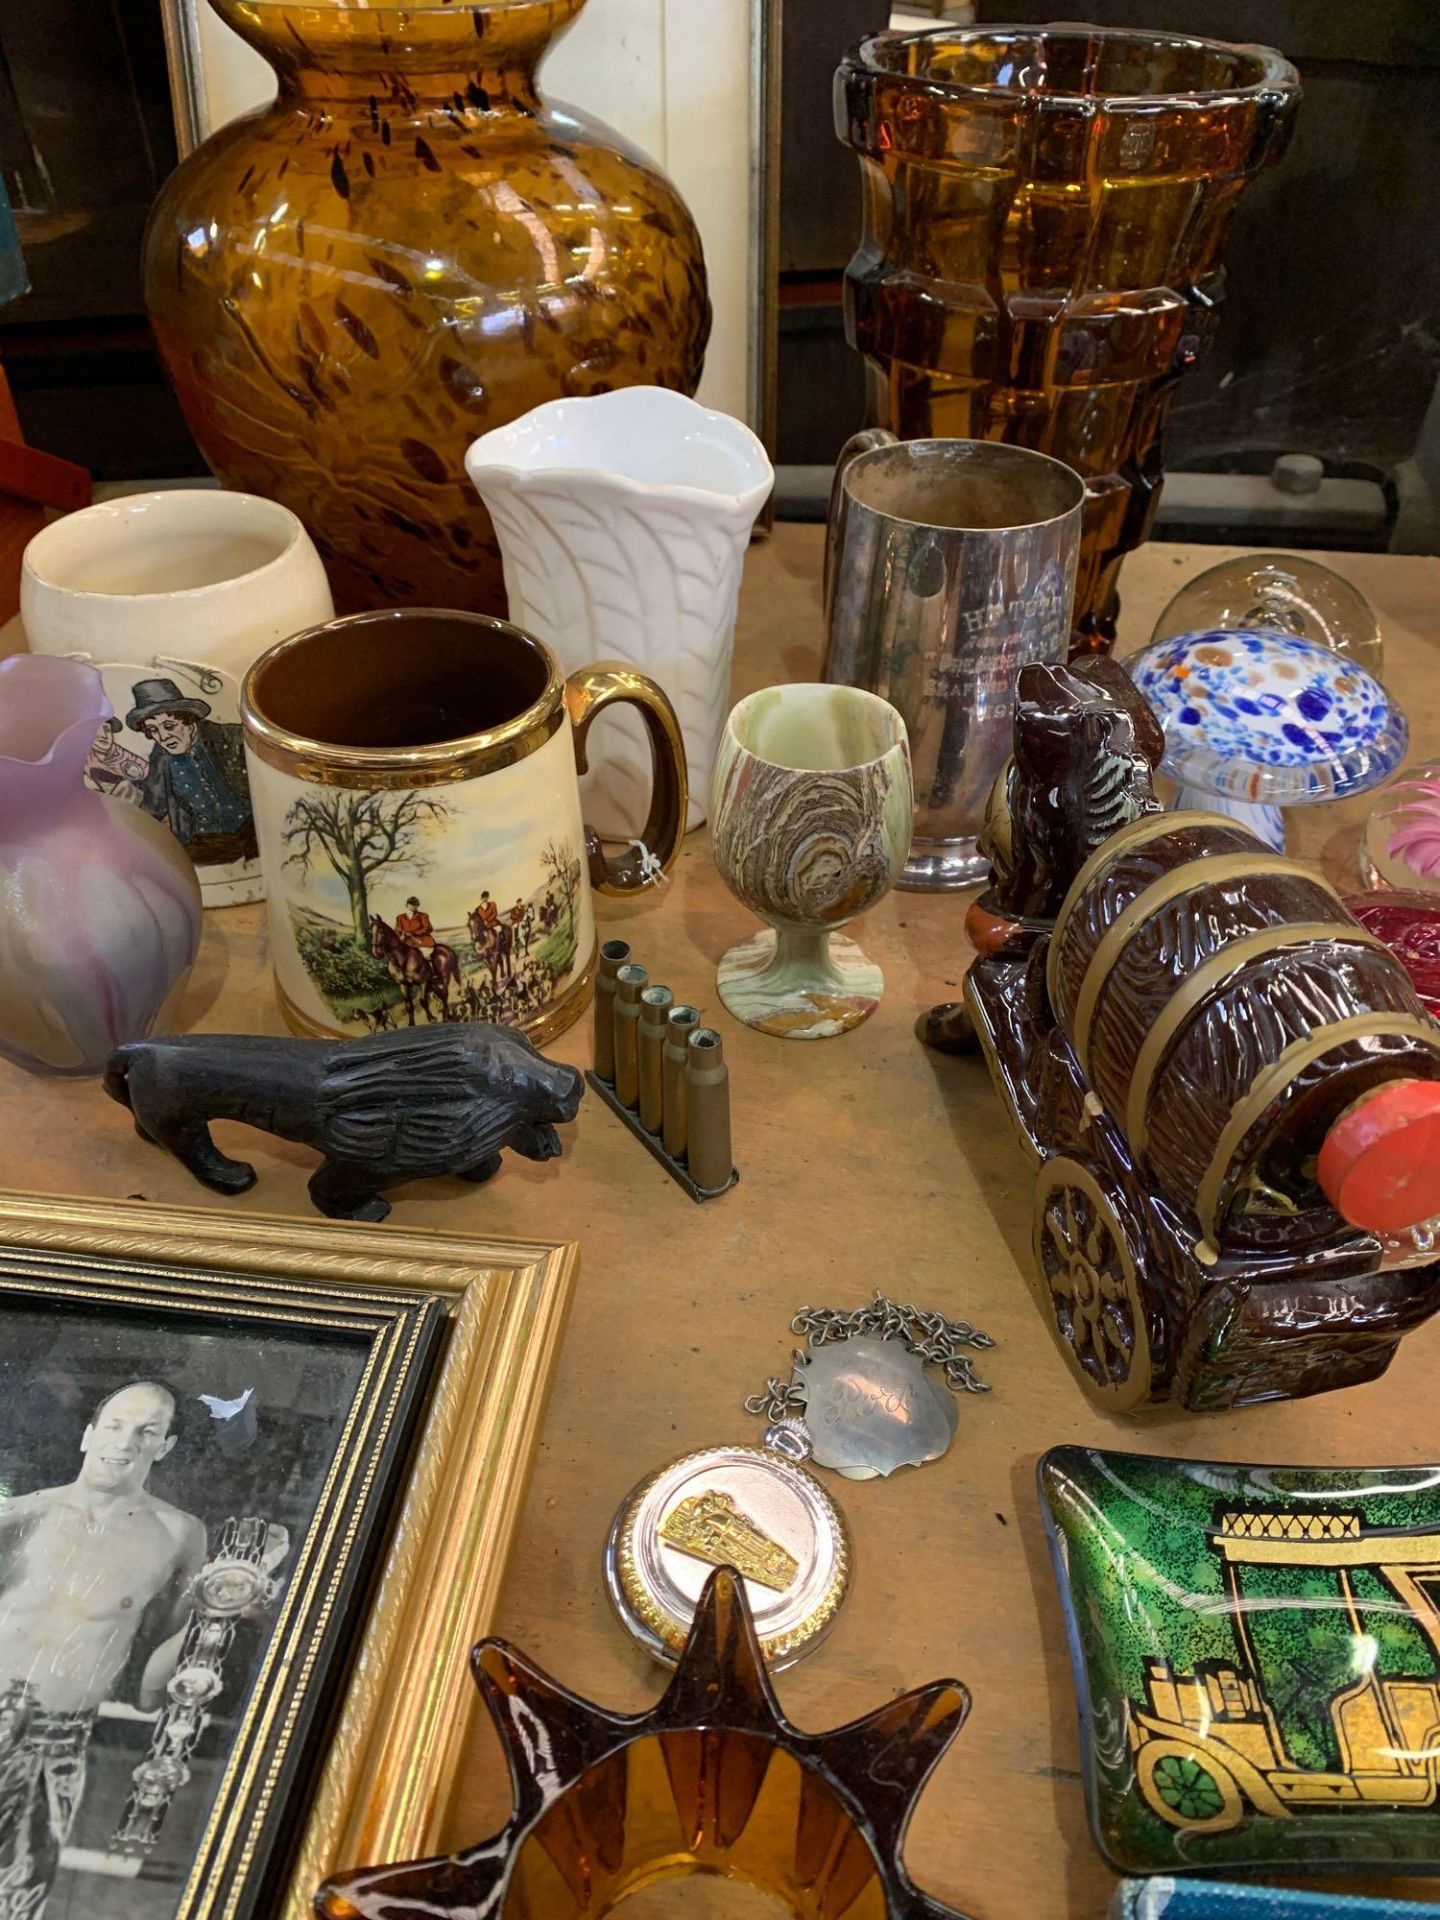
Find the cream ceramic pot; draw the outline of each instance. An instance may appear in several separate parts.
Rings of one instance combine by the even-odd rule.
[[[702,823],[716,753],[729,705],[734,623],[743,559],[753,523],[773,484],[773,469],[759,440],[742,423],[664,388],[635,386],[600,395],[552,401],[472,443],[465,466],[489,513],[500,542],[510,617],[550,645],[567,673],[600,656],[637,666],[670,696],[684,735],[689,781],[688,828]],[[622,713],[591,742],[591,771],[581,791],[589,821],[606,838],[629,840],[640,834],[648,797],[648,751],[639,720]]]
[[[255,496],[203,488],[143,493],[92,506],[55,522],[31,539],[23,558],[21,614],[31,652],[76,658],[98,668],[115,717],[100,727],[87,768],[88,784],[129,802],[168,826],[193,859],[207,907],[261,899],[264,890],[245,766],[238,700],[241,679],[253,661],[276,641],[333,615],[329,585],[318,554],[297,518],[281,505]]]

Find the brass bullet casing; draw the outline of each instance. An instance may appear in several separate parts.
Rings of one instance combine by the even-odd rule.
[[[642,1124],[651,1134],[659,1134],[662,1128],[663,1110],[662,1060],[667,1018],[674,997],[671,988],[658,985],[646,987],[641,993],[638,1027],[638,1058],[639,1110]]]
[[[663,1049],[662,1076],[663,1141],[665,1152],[678,1162],[685,1158],[687,1139],[687,1111],[685,1070],[689,1035],[700,1023],[700,1009],[688,1005],[670,1006]]]
[[[615,1071],[614,1018],[618,970],[630,959],[631,949],[629,943],[619,939],[605,941],[600,947],[595,986],[594,1009],[594,1071],[600,1079],[613,1083]]]
[[[687,1163],[692,1179],[702,1192],[717,1192],[729,1182],[733,1169],[729,1099],[729,1075],[724,1060],[722,1038],[714,1029],[702,1027],[690,1031],[686,1053]]]
[[[641,993],[648,981],[648,971],[644,966],[628,963],[620,966],[617,973],[614,1028],[614,1088],[617,1098],[625,1108],[635,1109],[638,1099],[638,1031]]]

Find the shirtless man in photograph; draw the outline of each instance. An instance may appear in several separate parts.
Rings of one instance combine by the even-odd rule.
[[[207,1557],[204,1523],[154,1495],[146,1486],[150,1470],[175,1447],[175,1395],[161,1384],[138,1380],[116,1390],[98,1404],[80,1440],[81,1464],[75,1480],[0,1503],[0,1915],[5,1920],[40,1920],[83,1792],[87,1743],[95,1715],[126,1663],[141,1629],[156,1642],[143,1670],[139,1705],[148,1712],[162,1703],[191,1614],[190,1584]]]

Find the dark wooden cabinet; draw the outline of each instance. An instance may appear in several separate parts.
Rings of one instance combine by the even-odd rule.
[[[890,10],[884,0],[784,0],[782,34],[779,336],[777,355],[777,443],[780,461],[792,465],[827,465],[860,421],[865,403],[861,364],[844,339],[840,278],[859,231],[860,179],[854,156],[835,138],[831,80],[842,55],[866,35],[885,28]]]
[[[27,440],[111,478],[180,475],[204,470],[151,349],[139,285],[141,239],[151,203],[177,157],[160,7],[154,0],[0,0],[0,163],[29,272],[31,291],[0,309],[0,349]]]

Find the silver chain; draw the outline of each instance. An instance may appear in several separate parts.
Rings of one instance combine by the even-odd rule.
[[[964,1321],[952,1321],[938,1311],[922,1310],[909,1303],[896,1302],[878,1290],[869,1306],[846,1311],[804,1306],[792,1317],[791,1332],[806,1334],[811,1349],[862,1334],[901,1341],[926,1364],[940,1367],[948,1387],[957,1392],[989,1392],[990,1387],[975,1375],[967,1348],[982,1350],[994,1347],[994,1338]],[[808,1394],[803,1372],[807,1354],[799,1348],[792,1350],[792,1378],[788,1381],[769,1376],[763,1391],[745,1399],[744,1410],[774,1423],[803,1412]]]

